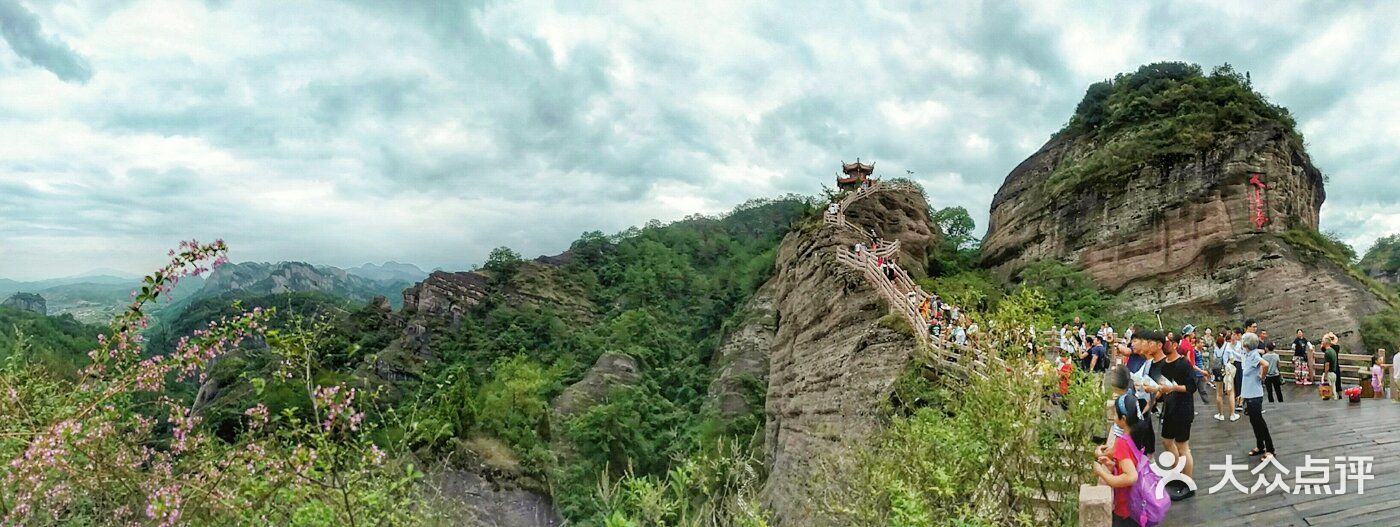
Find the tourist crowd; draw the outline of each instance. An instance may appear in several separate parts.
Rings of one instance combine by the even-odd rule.
[[[1141,330],[1130,325],[1121,336],[1106,322],[1093,332],[1078,318],[1059,327],[1057,363],[1059,368],[1061,393],[1066,395],[1071,375],[1099,375],[1113,395],[1107,413],[1109,423],[1104,444],[1097,448],[1095,473],[1114,490],[1114,525],[1149,525],[1158,509],[1164,514],[1169,502],[1154,504],[1152,498],[1130,499],[1145,481],[1156,486],[1159,476],[1145,473],[1142,461],[1155,453],[1159,443],[1187,479],[1194,474],[1194,462],[1190,446],[1191,433],[1197,413],[1194,400],[1197,395],[1208,408],[1215,407],[1214,420],[1229,424],[1247,416],[1256,442],[1247,455],[1269,461],[1277,452],[1264,415],[1263,401],[1283,402],[1280,345],[1251,319],[1238,328],[1199,329],[1188,324],[1178,333]],[[1371,356],[1369,365],[1343,370],[1343,348],[1336,334],[1327,333],[1314,343],[1300,328],[1282,348],[1285,354],[1290,351],[1296,385],[1318,385],[1323,399],[1340,399],[1344,372],[1358,379],[1362,385],[1346,391],[1350,397],[1360,397],[1367,391],[1375,398],[1385,398],[1386,351],[1381,349]],[[1179,481],[1168,481],[1170,502],[1193,497],[1196,492]],[[1391,397],[1400,402],[1400,378],[1391,371]]]

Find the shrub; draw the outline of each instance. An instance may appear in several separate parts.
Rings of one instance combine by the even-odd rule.
[[[1085,321],[1103,320],[1108,315],[1114,304],[1113,298],[1099,287],[1087,273],[1082,270],[1055,260],[1044,260],[1031,263],[1017,275],[1020,287],[1037,289],[1044,293],[1047,301],[1057,315],[1064,321],[1076,316]]]
[[[604,477],[598,487],[598,496],[608,526],[704,527],[715,526],[750,527],[768,527],[767,517],[757,501],[764,475],[762,462],[751,455],[747,448],[732,442],[721,441],[713,451],[694,455],[675,463],[663,476],[639,475],[629,470],[624,477],[614,482]]]
[[[1400,351],[1400,310],[1391,309],[1364,317],[1361,326],[1361,334],[1364,344],[1368,350],[1387,349],[1390,355]]]
[[[1084,375],[1072,384],[1066,411],[1047,404],[1047,395],[1055,386],[1055,375],[1035,363],[1011,357],[1012,368],[943,392],[943,405],[913,408],[896,414],[887,430],[870,446],[859,453],[853,466],[827,466],[816,500],[823,512],[841,525],[1043,525],[1034,519],[1034,498],[1046,491],[1064,492],[1067,500],[1073,500],[1079,484],[1091,480],[1092,436],[1102,432],[1102,411],[1107,397],[1094,380]],[[1060,507],[1044,511],[1056,525],[1074,525],[1074,507]]]
[[[418,474],[411,466],[388,462],[387,452],[367,439],[377,424],[360,410],[365,395],[351,386],[316,384],[306,360],[309,337],[279,336],[265,327],[271,313],[259,309],[220,320],[180,340],[172,353],[143,357],[140,332],[149,323],[142,307],[165,294],[184,276],[201,274],[224,262],[225,245],[184,242],[169,264],[146,278],[130,307],[111,322],[110,333],[101,336],[77,382],[25,367],[14,359],[28,350],[11,355],[0,374],[5,397],[0,405],[0,455],[10,458],[0,491],[5,524],[113,524],[117,523],[241,525],[260,524],[400,524],[423,519],[412,506]],[[209,368],[229,352],[264,337],[285,366],[281,373],[303,385],[310,412],[288,410],[274,414],[262,403],[247,409],[244,429],[228,444],[200,425],[205,417],[185,400],[169,395],[167,383],[205,379]]]

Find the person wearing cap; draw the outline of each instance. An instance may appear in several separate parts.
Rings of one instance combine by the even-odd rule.
[[[1187,358],[1187,364],[1192,368],[1192,376],[1195,383],[1195,389],[1204,404],[1209,404],[1203,387],[1202,379],[1209,374],[1204,368],[1205,360],[1196,344],[1195,325],[1187,324],[1182,330],[1182,336],[1178,345],[1179,352]]]

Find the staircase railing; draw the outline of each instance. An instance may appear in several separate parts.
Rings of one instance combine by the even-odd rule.
[[[837,262],[853,269],[859,270],[889,306],[907,322],[920,344],[918,350],[924,363],[938,371],[945,371],[964,378],[983,378],[1007,369],[1006,362],[988,350],[943,339],[941,335],[931,335],[928,324],[919,312],[919,305],[933,296],[921,288],[903,268],[893,261],[900,250],[900,241],[877,240],[876,249],[857,252],[840,246],[835,254]],[[904,189],[903,185],[874,182],[871,186],[854,191],[840,200],[835,212],[826,214],[825,220],[827,224],[855,231],[866,237],[867,233],[844,218],[846,209],[856,201],[879,192]],[[1080,489],[1078,501],[1081,511],[1105,509],[1107,487],[1084,485]],[[1055,489],[1042,489],[1037,499],[1053,508],[1069,498]],[[892,270],[892,279],[878,263],[883,257]],[[915,295],[912,303],[909,296],[911,292]]]
[[[839,263],[860,271],[892,309],[907,322],[929,359],[936,361],[938,366],[948,368],[966,375],[986,376],[985,371],[991,368],[1005,368],[1005,363],[1000,358],[971,346],[957,344],[930,333],[928,323],[919,313],[919,304],[933,296],[915,283],[909,273],[892,260],[886,263],[892,267],[892,280],[877,263],[879,258],[893,259],[902,246],[900,241],[876,240],[876,249],[857,252],[843,247],[838,249],[836,258]],[[876,193],[903,189],[897,185],[887,185],[875,182],[871,186],[853,191],[839,201],[837,212],[826,214],[825,223],[865,234],[864,230],[845,219],[845,210],[856,201]],[[915,295],[912,303],[909,297],[911,291]]]

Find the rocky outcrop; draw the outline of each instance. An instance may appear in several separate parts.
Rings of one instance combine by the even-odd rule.
[[[1066,133],[1053,139],[1012,171],[993,200],[989,230],[983,242],[983,263],[1008,279],[1036,260],[1055,259],[1080,266],[1105,288],[1120,295],[1132,306],[1147,310],[1157,307],[1215,311],[1235,319],[1253,318],[1283,334],[1300,327],[1312,332],[1331,331],[1349,335],[1355,346],[1360,319],[1384,305],[1365,285],[1349,277],[1345,269],[1325,259],[1308,258],[1287,241],[1317,230],[1320,207],[1325,197],[1323,178],[1298,141],[1280,124],[1263,124],[1211,149],[1135,167],[1112,184],[1078,185],[1071,193],[1054,184],[1055,171],[1083,160],[1101,142]],[[1267,187],[1257,196],[1255,178]]]
[[[40,295],[32,293],[15,293],[3,302],[0,306],[9,307],[26,311],[37,313],[41,315],[47,315],[47,303],[44,297]]]
[[[430,479],[431,486],[437,491],[443,501],[438,508],[450,518],[450,525],[475,525],[497,527],[557,527],[564,524],[547,496],[506,483],[484,477],[476,471],[447,468],[436,472]]]
[[[558,467],[567,467],[579,462],[577,445],[564,435],[570,420],[596,406],[607,403],[614,390],[635,387],[641,380],[639,366],[633,357],[615,353],[604,353],[580,380],[563,390],[551,403],[550,429],[561,432],[552,434],[551,449],[556,457]]]
[[[774,513],[777,525],[826,525],[813,497],[826,469],[843,465],[886,422],[881,407],[887,402],[896,380],[909,364],[916,343],[912,336],[885,328],[877,322],[890,311],[859,272],[841,265],[834,259],[836,249],[867,240],[848,230],[819,224],[809,224],[789,234],[780,245],[776,261],[776,274],[764,288],[772,288],[776,327],[770,350],[769,382],[766,396],[765,451],[770,473],[762,493],[763,504]],[[858,201],[846,213],[856,225],[873,227],[881,238],[900,240],[903,247],[902,263],[909,269],[923,269],[938,237],[927,216],[927,204],[917,192],[901,190]]]
[[[777,327],[777,320],[774,302],[775,282],[769,282],[756,291],[743,308],[743,320],[724,336],[714,358],[715,376],[709,387],[708,399],[719,416],[727,421],[744,417],[762,409],[762,398],[767,386],[769,367],[769,354]]]
[[[901,241],[900,265],[916,278],[925,277],[928,259],[933,255],[941,235],[930,218],[926,199],[915,190],[893,192],[880,192],[854,202],[845,212],[846,219],[858,227],[874,232],[881,239]]]
[[[562,423],[595,405],[605,402],[610,391],[615,388],[635,386],[641,379],[637,362],[630,356],[613,353],[604,353],[597,360],[584,377],[561,392],[552,403],[553,416],[556,423]]]
[[[561,255],[522,263],[518,272],[502,287],[496,286],[492,275],[487,271],[453,272],[435,271],[422,281],[403,290],[403,315],[458,324],[463,313],[481,304],[494,291],[500,291],[505,302],[515,305],[537,305],[556,310],[565,316],[587,321],[593,319],[595,308],[580,285],[559,278],[556,268],[571,261],[568,257]]]
[[[403,291],[403,313],[408,316],[418,316],[450,319],[455,323],[465,311],[479,304],[489,295],[489,281],[487,277],[477,272],[453,272],[435,271],[422,281]]]

